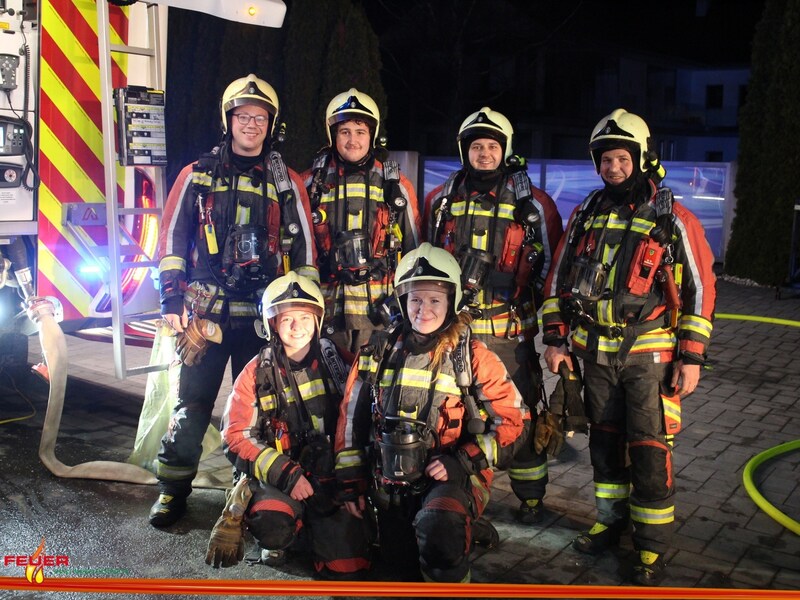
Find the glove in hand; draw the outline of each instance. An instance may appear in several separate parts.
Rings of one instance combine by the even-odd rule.
[[[176,348],[178,355],[185,366],[192,366],[199,363],[207,350],[209,343],[220,343],[222,340],[222,330],[218,324],[208,320],[193,316],[190,320],[184,332],[178,334],[176,344]]]
[[[534,435],[534,447],[537,453],[541,453],[545,449],[549,455],[555,458],[559,455],[563,447],[564,443],[563,416],[554,414],[544,409],[537,418]]]
[[[235,487],[226,494],[226,505],[221,515],[213,527],[209,541],[205,562],[215,568],[221,567],[226,568],[237,564],[244,558],[243,518],[252,495],[247,477],[242,477]]]

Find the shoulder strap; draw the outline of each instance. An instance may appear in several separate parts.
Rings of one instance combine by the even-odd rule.
[[[348,369],[341,357],[334,343],[329,338],[320,338],[320,353],[322,361],[327,369],[332,378],[340,396],[343,396],[345,385],[348,375]]]
[[[466,423],[468,431],[473,434],[481,434],[485,432],[486,425],[481,415],[473,388],[473,373],[471,363],[472,356],[471,349],[471,329],[467,328],[465,332],[460,336],[455,348],[450,353],[455,374],[456,384],[460,388],[467,415]]]
[[[282,201],[285,199],[284,195],[291,190],[291,182],[287,168],[280,153],[276,150],[271,150],[268,156],[276,188]]]
[[[373,371],[365,372],[360,372],[365,383],[374,386],[377,382],[378,372],[388,353],[394,345],[399,337],[401,329],[399,324],[385,330],[374,330],[371,335],[368,343],[361,347],[361,355],[369,355],[380,366]]]
[[[514,187],[515,199],[515,205],[519,206],[524,202],[532,198],[532,194],[531,189],[532,183],[526,171],[519,170],[512,173],[512,179]]]
[[[328,162],[330,161],[330,147],[325,147],[317,153],[312,164],[312,177],[308,189],[310,204],[312,210],[316,210],[319,206],[323,193],[326,191],[325,180]]]

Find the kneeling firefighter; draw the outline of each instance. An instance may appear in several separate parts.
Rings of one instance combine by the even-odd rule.
[[[182,170],[170,192],[164,208],[158,244],[161,310],[164,320],[177,335],[177,350],[181,360],[177,400],[167,431],[162,440],[157,467],[160,495],[149,514],[151,525],[166,528],[184,515],[201,454],[201,441],[207,429],[229,359],[233,380],[264,343],[254,328],[261,293],[275,276],[292,270],[317,279],[308,197],[299,176],[286,166],[271,140],[278,128],[279,102],[274,88],[253,74],[233,81],[223,93],[220,106],[223,137],[219,146]]]
[[[471,337],[469,313],[458,311],[462,300],[461,273],[456,259],[445,250],[424,243],[400,261],[393,285],[403,320],[387,331],[377,332],[361,350],[345,390],[336,437],[336,476],[340,495],[351,514],[364,517],[367,495],[377,512],[382,555],[396,567],[405,556],[417,556],[424,580],[467,583],[470,579],[469,555],[477,521],[488,504],[494,467],[503,468],[510,461],[530,415],[501,360],[482,342]]]
[[[237,378],[223,415],[224,452],[234,466],[238,483],[235,490],[246,488],[243,503],[241,492],[235,491],[212,535],[206,561],[215,566],[231,566],[243,558],[240,543],[243,524],[257,540],[259,547],[253,561],[275,566],[284,563],[289,548],[297,548],[299,536],[304,535],[309,544],[316,572],[324,578],[352,578],[369,568],[370,542],[365,522],[353,517],[335,501],[334,459],[332,437],[335,432],[340,402],[350,363],[329,340],[318,337],[324,313],[324,302],[317,285],[309,279],[291,272],[272,282],[264,292],[262,307],[268,342]]]

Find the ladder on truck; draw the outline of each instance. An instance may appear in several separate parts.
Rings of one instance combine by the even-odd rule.
[[[146,57],[148,65],[149,88],[163,90],[165,80],[161,58],[163,56],[159,18],[159,5],[147,4],[147,31],[148,43],[145,48],[111,43],[108,0],[97,0],[98,40],[101,108],[102,113],[103,157],[106,197],[106,220],[109,260],[109,295],[111,300],[112,316],[111,324],[115,373],[117,378],[124,379],[129,376],[167,369],[167,365],[148,365],[127,367],[127,348],[126,324],[156,319],[160,316],[158,310],[145,313],[126,313],[123,301],[122,277],[125,270],[135,268],[158,268],[157,257],[148,255],[133,239],[120,218],[129,215],[140,215],[153,214],[160,220],[164,204],[166,185],[165,168],[153,167],[155,174],[155,208],[134,208],[120,207],[118,203],[116,174],[117,154],[115,147],[114,102],[113,93],[111,56],[112,52]],[[123,257],[132,257],[139,260],[123,260]]]

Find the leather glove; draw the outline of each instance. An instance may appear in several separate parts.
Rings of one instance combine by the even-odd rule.
[[[226,504],[221,515],[212,529],[205,560],[206,564],[211,565],[215,568],[235,566],[244,558],[243,518],[252,495],[247,477],[242,477],[233,489],[226,494]]]
[[[539,415],[536,422],[534,436],[534,447],[537,453],[540,453],[546,449],[547,453],[553,457],[557,457],[560,453],[563,447],[564,441],[563,418],[561,415],[556,415],[544,409]]]
[[[573,357],[574,372],[569,370],[565,362],[561,362],[559,366],[560,383],[563,385],[563,394],[566,419],[566,430],[584,433],[588,433],[588,420],[586,416],[582,392],[583,384],[579,365],[576,359]]]
[[[177,335],[176,348],[178,355],[185,366],[192,366],[200,362],[206,351],[210,342],[219,343],[222,341],[222,331],[219,325],[209,320],[200,318],[196,316],[192,316],[185,330]]]

